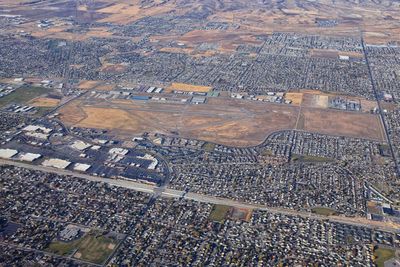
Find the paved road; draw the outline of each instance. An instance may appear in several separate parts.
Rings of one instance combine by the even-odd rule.
[[[86,179],[91,181],[108,183],[112,185],[133,189],[137,191],[145,192],[149,193],[153,193],[155,186],[153,185],[142,183],[131,181],[120,179],[112,179],[99,177],[70,171],[66,170],[57,169],[46,167],[39,165],[33,165],[17,161],[15,161],[0,159],[0,165],[11,165],[19,167],[27,168],[28,169],[54,173],[62,175],[67,175]]]
[[[264,205],[252,204],[234,200],[189,192],[182,191],[164,188],[161,189],[154,185],[146,184],[127,180],[103,178],[75,172],[64,170],[55,169],[37,165],[33,165],[17,161],[0,159],[0,165],[11,165],[28,169],[54,173],[62,175],[67,175],[86,179],[91,181],[104,182],[113,185],[131,189],[142,192],[150,193],[164,197],[175,198],[182,198],[205,203],[226,205],[239,208],[265,210],[272,213],[296,216],[300,216],[306,218],[310,218],[318,220],[327,220],[335,222],[373,228],[378,228],[384,230],[400,232],[400,225],[388,223],[372,221],[362,217],[325,216],[314,214],[309,212],[292,210],[281,208],[269,207]]]
[[[373,91],[378,107],[379,115],[381,119],[384,129],[386,137],[392,156],[395,165],[397,177],[400,177],[400,166],[397,160],[397,157],[392,144],[391,138],[388,131],[388,127],[386,122],[384,113],[381,104],[379,95],[380,93],[377,88],[376,85],[372,72],[368,57],[368,55],[364,41],[363,37],[361,35],[361,42],[364,56],[368,71],[368,73],[371,83]]]

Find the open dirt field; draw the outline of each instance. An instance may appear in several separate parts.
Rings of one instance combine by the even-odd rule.
[[[190,46],[195,46],[204,43],[212,43],[219,44],[218,50],[221,52],[235,51],[238,46],[243,44],[256,45],[261,45],[262,43],[261,41],[256,39],[255,35],[251,34],[247,32],[239,31],[231,31],[209,30],[195,30],[187,33],[178,39],[180,42]]]
[[[184,7],[177,9],[177,4],[173,1],[166,1],[161,4],[156,1],[150,1],[154,3],[149,5],[145,5],[138,0],[128,1],[126,3],[121,2],[117,1],[108,1],[115,3],[113,5],[97,10],[97,12],[109,15],[105,18],[98,21],[101,22],[106,22],[120,24],[126,24],[131,23],[145,17],[158,15],[163,14],[173,11],[179,14],[180,13],[184,14],[184,12],[188,10],[189,7],[184,8]]]
[[[300,105],[302,102],[303,97],[303,93],[299,93],[289,92],[285,94],[285,99],[288,100],[292,101],[292,104],[295,105]]]
[[[250,146],[259,144],[271,133],[277,131],[298,128],[296,129],[329,134],[383,140],[383,133],[379,119],[376,115],[362,113],[337,111],[303,107],[300,116],[298,115],[300,108],[296,106],[221,98],[209,98],[207,103],[198,105],[186,104],[163,103],[147,101],[85,99],[73,101],[60,110],[60,117],[67,125],[83,127],[107,129],[117,134],[124,135],[139,135],[145,132],[178,135],[187,138],[193,138],[233,146]]]
[[[363,54],[361,53],[355,52],[341,51],[325,49],[312,49],[310,50],[310,54],[312,57],[316,57],[329,58],[335,59],[339,57],[339,55],[352,57],[353,58],[363,58]]]
[[[37,107],[54,107],[58,105],[60,101],[60,100],[52,98],[42,97],[38,97],[40,98],[36,98],[29,102],[30,105]]]
[[[335,111],[337,110],[327,109],[302,108],[301,115],[303,122],[298,124],[298,129],[312,132],[316,132],[324,134],[338,135],[342,136],[359,137],[375,140],[385,140],[384,133],[381,122],[378,116],[374,114],[361,113],[357,112]]]
[[[92,89],[97,86],[100,82],[101,81],[81,81],[78,86],[79,89],[83,89],[87,90]]]
[[[228,99],[209,99],[209,103],[201,105],[165,104],[141,101],[109,102],[96,100],[92,103],[82,103],[75,101],[61,110],[61,120],[70,125],[92,128],[103,128],[136,135],[146,132],[155,132],[169,134],[178,134],[183,137],[200,139],[229,145],[244,146],[256,145],[262,142],[268,134],[278,130],[293,128],[297,115],[298,108],[279,105],[239,101]]]
[[[328,104],[329,96],[327,95],[317,94],[313,94],[305,93],[304,95],[303,93],[302,104],[303,106],[321,108],[328,108]]]
[[[168,92],[172,92],[174,90],[182,91],[187,92],[207,92],[211,90],[212,88],[213,87],[205,86],[193,85],[189,84],[179,83],[173,83],[166,89]]]
[[[123,25],[130,24],[147,17],[156,16],[167,17],[171,15],[189,17],[196,13],[205,14],[208,21],[225,22],[239,26],[225,31],[197,29],[183,35],[180,41],[192,43],[201,42],[219,42],[221,52],[233,50],[238,44],[258,42],[255,36],[275,32],[295,32],[314,35],[335,36],[348,36],[359,37],[362,32],[367,43],[380,44],[392,41],[400,41],[400,15],[398,2],[392,1],[350,1],[346,0],[294,1],[285,0],[281,1],[247,1],[243,0],[229,1],[214,1],[194,0],[190,1],[178,0],[174,1],[104,0],[100,2],[81,3],[76,10],[66,1],[59,0],[53,1],[13,1],[5,0],[0,2],[0,8],[4,10],[12,10],[11,14],[18,14],[26,16],[34,20],[59,17],[72,17],[79,11],[79,19],[88,22],[109,23]],[[52,38],[62,38],[63,34],[66,39],[84,39],[88,36],[57,30],[57,32],[50,33]],[[320,27],[315,21],[319,19],[337,21],[333,27]],[[33,27],[32,34],[38,36],[48,37],[46,31]],[[110,36],[109,31],[95,30],[88,35]],[[168,36],[170,40],[176,41],[175,32]]]
[[[78,86],[79,89],[84,90],[91,90],[108,91],[112,90],[116,87],[115,86],[114,84],[109,84],[102,81],[99,81],[88,80],[84,81],[81,81]]]

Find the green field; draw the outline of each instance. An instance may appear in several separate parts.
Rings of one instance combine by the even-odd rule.
[[[267,149],[263,150],[261,154],[264,156],[273,156],[274,155],[272,151]]]
[[[204,150],[208,152],[210,152],[214,150],[215,146],[215,144],[211,143],[206,143],[203,147]]]
[[[375,258],[375,262],[378,267],[382,267],[384,266],[384,262],[394,257],[395,257],[395,250],[383,248],[378,247],[380,248],[375,249],[374,254]]]
[[[214,205],[212,210],[209,216],[209,219],[215,221],[221,222],[225,219],[227,214],[231,208],[230,206],[220,205]]]
[[[332,162],[333,160],[334,159],[322,157],[309,155],[304,155],[292,154],[291,159],[291,161],[306,162],[320,163],[327,162]]]
[[[118,242],[117,240],[100,234],[93,231],[88,233],[82,237],[76,240],[69,242],[58,241],[53,241],[46,250],[46,251],[60,255],[65,256],[69,256],[73,255],[74,257],[79,259],[97,264],[103,263],[110,255],[116,246]]]
[[[335,215],[338,213],[333,209],[325,207],[315,207],[311,209],[312,213],[316,213],[315,214],[327,216]]]
[[[35,114],[36,117],[41,117],[45,114],[55,108],[53,107],[37,107],[36,110],[37,108],[37,112]]]
[[[1,98],[0,99],[0,106],[5,106],[14,103],[19,104],[23,104],[35,98],[48,92],[50,89],[42,87],[22,87],[17,89],[13,92],[8,95]]]
[[[54,241],[52,242],[46,250],[46,251],[64,256],[71,255],[79,246],[83,238],[81,238],[70,242]]]
[[[80,243],[79,249],[77,251],[74,255],[74,257],[90,262],[97,264],[102,264],[111,254],[118,242],[114,239],[100,235],[95,232],[90,232]]]

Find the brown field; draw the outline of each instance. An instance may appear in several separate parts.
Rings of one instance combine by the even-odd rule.
[[[262,43],[261,41],[256,39],[256,37],[248,32],[238,31],[231,31],[209,30],[195,30],[185,34],[179,38],[179,42],[185,43],[190,46],[198,45],[204,43],[216,43],[220,44],[219,50],[222,52],[230,52],[235,51],[237,46],[244,44],[261,45]]]
[[[29,102],[30,105],[37,107],[54,107],[58,105],[60,101],[60,100],[52,98],[40,97],[38,98],[36,98]]]
[[[302,115],[304,119],[304,125],[298,125],[298,129],[312,132],[316,132],[326,134],[355,137],[360,137],[375,140],[385,140],[384,134],[381,122],[377,115],[364,113],[339,111],[328,109],[302,108]]]
[[[303,95],[302,102],[302,106],[320,108],[324,108],[324,109],[328,108],[328,102],[329,96],[324,94],[316,94],[304,93]]]
[[[230,145],[245,146],[256,145],[264,140],[268,134],[281,129],[290,129],[294,127],[298,108],[286,106],[245,101],[239,101],[228,99],[222,99],[212,98],[207,104],[199,105],[189,105],[134,101],[102,102],[96,99],[96,102],[90,103],[75,101],[60,110],[61,118],[66,124],[92,128],[103,128],[138,135],[144,132],[155,132],[168,134],[177,133],[183,137],[199,139]]]
[[[316,90],[301,89],[300,91],[303,96],[301,105],[305,107],[324,108],[328,108],[328,101],[330,97],[340,96],[349,100],[360,101],[361,105],[361,111],[368,113],[376,107],[377,105],[376,101],[368,100],[362,97],[351,96],[343,95],[332,93],[327,93]],[[287,96],[291,97],[291,94],[295,93],[286,93],[286,98],[289,99]],[[295,102],[292,103],[295,104]]]
[[[390,41],[400,41],[400,9],[398,3],[394,1],[358,1],[338,0],[302,1],[276,0],[270,1],[266,4],[262,2],[241,0],[231,1],[214,1],[194,0],[190,1],[178,0],[174,1],[102,0],[95,5],[87,4],[81,4],[77,7],[82,18],[90,22],[106,22],[125,25],[146,17],[167,15],[172,14],[178,16],[206,10],[209,14],[206,20],[225,22],[238,25],[238,29],[218,32],[199,30],[186,34],[182,38],[189,42],[200,41],[202,36],[205,42],[219,42],[221,51],[232,51],[238,44],[258,41],[253,37],[259,34],[268,34],[274,32],[295,32],[314,35],[335,36],[351,36],[358,37],[362,32],[367,43],[380,44]],[[59,0],[51,1],[18,1],[2,0],[0,4],[0,8],[4,10],[12,10],[12,14],[20,14],[33,19],[55,18],[62,15],[66,17],[74,15],[74,11],[63,1]],[[51,37],[61,38],[63,33],[66,39],[86,38],[85,34],[79,35],[57,30],[57,33],[51,33]],[[327,28],[318,26],[314,21],[318,19],[333,19],[339,21],[338,25]],[[33,27],[32,35],[48,38],[46,31]],[[176,32],[172,32],[168,37],[176,42]],[[100,31],[89,34],[104,35]],[[19,25],[19,29],[23,29],[24,25]],[[56,3],[57,8],[53,8]]]
[[[230,215],[229,217],[234,220],[240,220],[248,222],[250,222],[253,212],[253,211],[249,209],[232,207],[230,211]]]
[[[79,89],[84,90],[92,90],[105,91],[109,91],[114,89],[115,87],[115,85],[106,83],[103,81],[85,80],[86,81],[81,81],[78,86]]]
[[[303,93],[302,93],[289,92],[285,94],[285,99],[292,101],[292,104],[295,105],[301,105],[303,97]]]
[[[126,65],[120,64],[115,64],[105,63],[100,69],[100,71],[110,73],[123,73],[126,69]]]
[[[180,83],[172,83],[166,90],[166,91],[171,92],[174,90],[182,91],[187,92],[209,92],[212,88],[213,87],[205,86],[195,85]]]
[[[338,58],[339,56],[340,55],[347,56],[355,58],[362,58],[364,54],[356,52],[340,51],[336,50],[320,49],[311,49],[310,52],[311,56],[315,57],[334,58]]]
[[[298,115],[300,107],[292,105],[283,105],[270,103],[238,100],[227,98],[209,98],[207,103],[198,105],[184,104],[161,103],[148,101],[114,100],[104,100],[94,99],[76,100],[67,105],[60,110],[60,119],[69,125],[82,127],[107,129],[122,136],[130,135],[139,135],[145,132],[178,135],[187,138],[191,138],[228,145],[244,147],[260,144],[270,133],[281,130],[296,129],[326,134],[350,136],[378,140],[383,140],[383,134],[378,116],[371,114],[346,112],[303,107],[299,117]]]
[[[78,86],[79,89],[89,90],[92,89],[98,85],[101,81],[85,80],[86,81],[81,81]]]
[[[112,1],[116,3],[106,8],[104,8],[96,11],[102,13],[109,14],[109,16],[98,21],[99,22],[107,22],[119,24],[126,24],[131,23],[137,20],[145,17],[158,15],[163,14],[174,11],[178,14],[184,14],[185,11],[189,10],[189,7],[176,9],[176,3],[167,1],[166,3],[161,4],[154,1],[153,5],[147,6],[142,6],[139,0],[134,0],[127,3],[121,3],[117,1]]]

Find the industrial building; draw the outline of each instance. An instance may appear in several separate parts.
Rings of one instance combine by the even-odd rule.
[[[137,156],[137,158],[141,159],[150,160],[152,161],[148,167],[148,169],[153,170],[157,167],[158,163],[158,160],[156,158],[149,154],[145,154],[144,156]]]
[[[75,171],[86,172],[91,166],[92,165],[80,163],[75,163],[73,168]]]
[[[29,153],[20,153],[19,157],[17,158],[22,161],[32,162],[36,160],[37,159],[41,158],[42,156],[41,154]]]
[[[11,149],[0,149],[0,158],[7,159],[9,159],[16,155],[18,152],[17,150]]]
[[[191,99],[191,103],[196,104],[202,104],[206,102],[206,98],[201,96],[195,96]]]
[[[137,96],[132,96],[131,99],[134,100],[146,101],[150,99],[150,97],[148,96],[139,96],[135,95]]]
[[[43,161],[42,165],[46,167],[51,167],[61,169],[65,169],[72,163],[70,162],[65,160],[54,158],[50,158],[52,159],[48,159],[44,161]]]
[[[125,155],[128,154],[129,150],[122,148],[112,148],[109,150],[109,154]]]
[[[72,148],[76,150],[83,151],[90,147],[91,147],[91,145],[82,141],[78,140],[74,142],[71,146]]]

